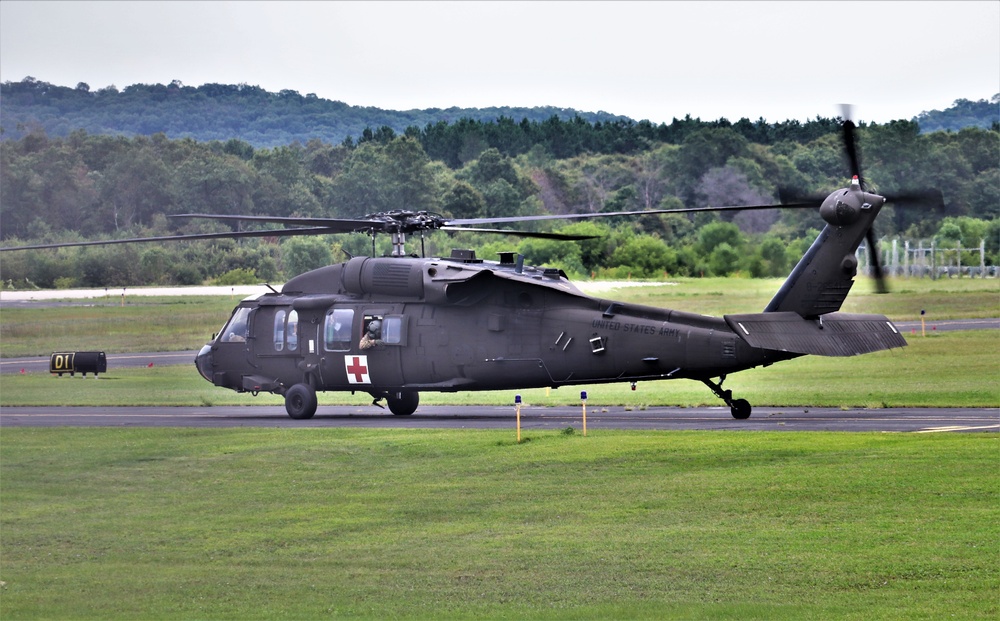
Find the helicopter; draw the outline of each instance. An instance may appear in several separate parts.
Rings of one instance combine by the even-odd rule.
[[[455,219],[424,211],[401,210],[349,219],[190,214],[172,216],[283,225],[288,228],[2,248],[2,250],[225,237],[310,235],[351,232],[366,233],[372,237],[372,256],[358,256],[292,277],[279,289],[240,301],[223,327],[196,355],[195,368],[207,382],[242,393],[283,395],[286,413],[293,419],[311,419],[317,410],[319,391],[367,392],[377,407],[385,402],[392,415],[407,416],[418,410],[420,392],[485,391],[679,379],[700,381],[727,405],[736,420],[750,417],[752,405],[722,386],[730,374],[807,355],[850,356],[907,346],[904,337],[885,315],[840,312],[859,268],[855,253],[865,239],[880,290],[882,281],[872,224],[889,198],[867,191],[860,173],[852,121],[843,121],[844,139],[853,174],[850,184],[829,194],[818,205],[825,226],[762,312],[714,317],[593,297],[582,292],[560,269],[525,265],[523,256],[505,251],[495,260],[480,259],[473,250],[454,249],[449,257],[424,257],[423,232],[431,230],[472,231],[574,241],[588,236],[485,228],[478,225],[542,220],[646,215],[650,214],[816,206],[815,199],[773,205],[713,207],[503,218]],[[375,256],[375,235],[389,233],[393,249],[385,256]],[[421,254],[406,254],[406,236],[420,235]]]

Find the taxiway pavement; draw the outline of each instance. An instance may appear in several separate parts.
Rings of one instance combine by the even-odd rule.
[[[360,406],[320,406],[314,418],[307,420],[290,420],[281,406],[169,407],[0,407],[0,427],[186,427],[209,428],[237,427],[284,428],[351,428],[506,429],[515,430],[516,416],[514,406],[421,406],[416,415],[396,416],[370,405]],[[609,430],[821,431],[930,433],[935,432],[1000,432],[1000,408],[915,408],[859,409],[780,407],[756,407],[750,419],[740,421],[732,418],[727,407],[680,408],[676,407],[651,407],[642,409],[590,406],[587,410],[587,432]],[[583,411],[581,407],[521,406],[521,431],[573,429],[582,433]]]

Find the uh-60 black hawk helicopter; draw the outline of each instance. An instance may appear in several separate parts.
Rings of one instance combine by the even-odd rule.
[[[298,228],[119,240],[110,243],[222,237],[275,236],[365,232],[373,236],[373,255],[313,270],[290,279],[280,289],[240,302],[219,334],[196,355],[197,370],[209,382],[238,392],[283,394],[288,415],[297,420],[314,416],[319,391],[367,392],[377,405],[384,399],[393,415],[412,415],[423,391],[499,390],[671,379],[700,380],[730,407],[733,418],[749,418],[752,406],[721,386],[729,374],[806,355],[849,356],[905,346],[906,342],[887,316],[839,313],[857,272],[856,250],[865,239],[879,277],[872,224],[887,198],[866,191],[860,176],[852,121],[844,122],[844,134],[854,176],[851,184],[823,199],[818,210],[826,225],[763,312],[715,317],[596,298],[583,293],[559,270],[527,266],[520,255],[501,253],[498,261],[482,261],[470,250],[455,250],[448,259],[406,255],[405,236],[429,230],[475,231],[568,240],[584,239],[580,236],[470,227],[527,220],[605,217],[716,210],[772,208],[776,205],[484,219],[450,219],[426,212],[400,211],[354,219],[192,215],[178,216],[277,224]],[[374,235],[390,233],[394,246],[390,256],[374,257]],[[777,207],[817,205],[802,202]]]

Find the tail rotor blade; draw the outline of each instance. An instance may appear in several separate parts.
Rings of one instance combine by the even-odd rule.
[[[926,189],[920,190],[903,191],[896,193],[891,193],[886,197],[887,203],[892,203],[898,206],[943,212],[945,208],[943,193],[938,189]]]
[[[844,103],[841,107],[843,120],[842,127],[844,147],[849,163],[852,175],[857,181],[862,190],[867,189],[861,171],[859,151],[857,144],[856,131],[857,127],[853,120],[853,111],[851,106]],[[869,227],[866,237],[870,264],[872,268],[872,274],[875,280],[877,293],[883,294],[888,292],[882,268],[879,259],[875,235],[873,227]]]
[[[865,186],[863,177],[861,171],[859,157],[856,140],[856,127],[853,121],[849,120],[845,120],[842,127],[845,151],[849,160],[852,175],[857,177],[863,190]]]
[[[876,283],[876,292],[880,294],[888,293],[888,290],[878,256],[875,236],[873,228],[869,228],[866,235],[866,239],[868,248],[869,258]]]

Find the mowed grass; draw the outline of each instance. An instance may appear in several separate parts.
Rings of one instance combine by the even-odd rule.
[[[78,301],[66,306],[26,305],[9,305],[0,310],[0,357],[40,356],[59,351],[105,351],[109,353],[121,353],[186,350],[199,348],[221,329],[239,300],[226,296],[161,297],[134,295],[128,297],[124,305],[113,298]]]
[[[116,429],[4,428],[0,454],[0,528],[0,605],[3,619],[434,619],[461,618],[552,619],[995,619],[998,613],[1000,517],[997,474],[999,439],[996,434],[867,434],[732,432],[593,432],[587,436],[533,431],[518,445],[507,431],[299,429]]]
[[[992,330],[907,335],[909,345],[905,348],[846,358],[804,357],[731,375],[724,385],[738,397],[748,399],[754,406],[787,406],[860,408],[881,407],[1000,407],[1000,333]],[[46,373],[10,374],[0,375],[0,406],[78,405],[83,406],[155,406],[272,405],[281,411],[283,398],[265,393],[254,397],[213,386],[200,377],[191,364],[132,369],[112,368],[100,377],[60,377]],[[512,405],[515,394],[521,394],[525,404],[540,406],[578,404],[580,389],[587,390],[589,405],[626,407],[723,405],[702,383],[686,380],[639,382],[634,392],[627,383],[513,391],[442,393],[421,392],[421,404],[472,405]],[[365,393],[342,393],[319,393],[320,405],[369,405],[372,398]]]
[[[318,618],[695,619],[994,619],[1000,613],[998,435],[994,434],[864,434],[732,432],[529,432],[519,445],[510,431],[295,429],[85,429],[4,427],[0,433],[0,619],[314,619]],[[980,331],[908,336],[909,348],[851,358],[807,357],[731,376],[725,386],[756,405],[871,407],[915,405],[1000,406],[1000,335]],[[235,302],[224,298],[140,302],[126,321],[121,306],[0,311],[2,355],[44,355],[61,349],[121,352],[197,348],[221,326]],[[282,404],[280,397],[241,395],[209,385],[190,365],[112,370],[99,379],[7,374],[0,379],[0,405],[142,405]],[[624,288],[600,296],[709,314],[759,311],[778,287],[765,281],[717,280]],[[894,320],[916,319],[924,307],[932,319],[996,316],[996,282],[964,280],[963,288],[905,293]],[[705,386],[687,380],[587,387],[591,406],[719,405]],[[422,403],[510,404],[514,392],[422,394]],[[578,404],[579,386],[522,392],[528,405]],[[320,404],[370,404],[367,395],[321,394]],[[893,296],[870,296],[873,306],[844,310],[879,313]],[[156,316],[171,324],[155,342],[147,333]],[[126,324],[113,340],[100,332],[107,323]]]
[[[887,278],[890,294],[877,294],[872,279],[858,277],[842,308],[843,312],[884,314],[896,321],[919,320],[924,309],[927,321],[995,317],[1000,316],[1000,282],[996,279],[947,278],[938,280],[897,278]],[[598,296],[708,315],[720,316],[724,314],[761,312],[783,283],[782,279],[703,278],[682,278],[618,288]]]

